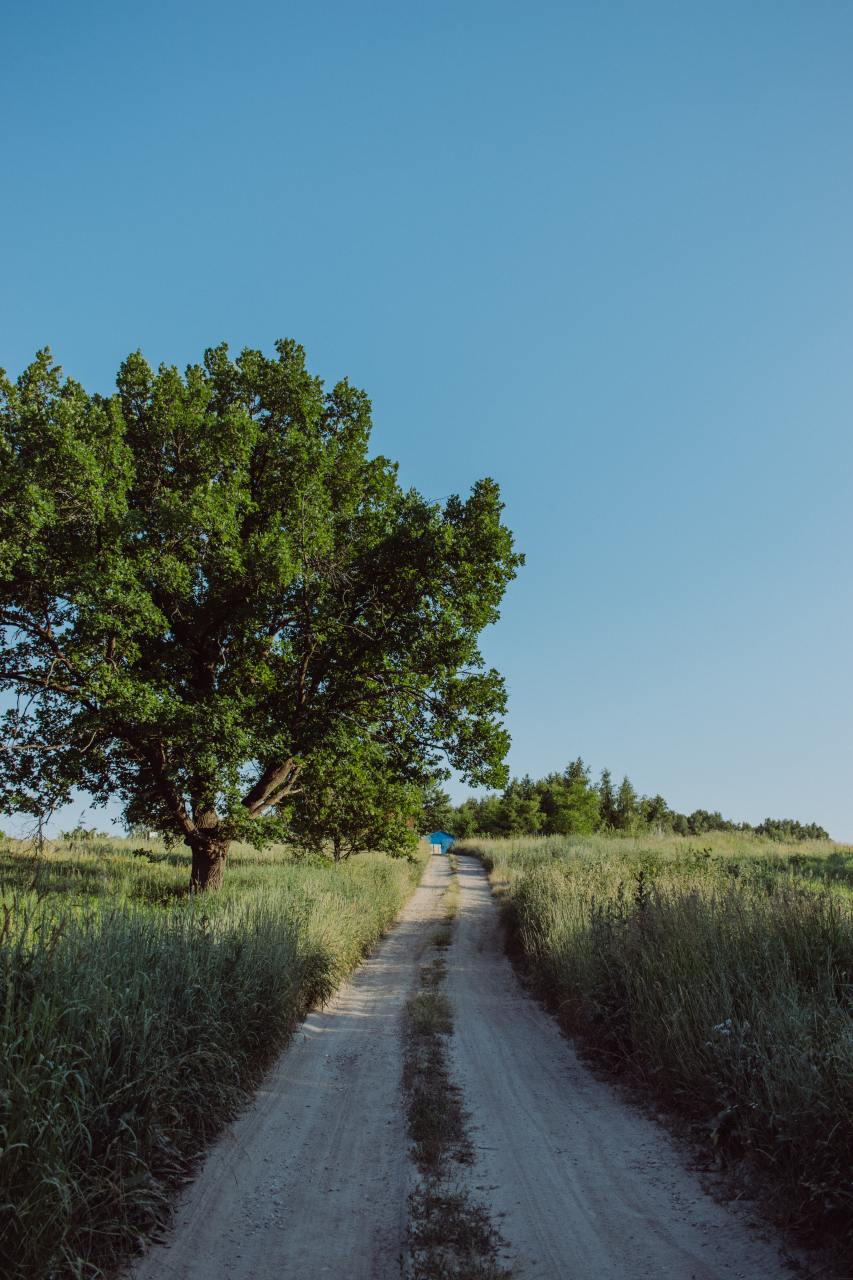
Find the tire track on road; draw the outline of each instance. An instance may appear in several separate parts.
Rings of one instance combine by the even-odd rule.
[[[459,854],[461,895],[454,940],[447,954],[446,988],[455,1010],[450,1069],[473,1121],[471,1131],[476,1157],[472,1181],[512,1249],[506,1258],[519,1280],[771,1280],[791,1275],[775,1248],[747,1226],[742,1216],[713,1200],[687,1170],[665,1132],[594,1076],[581,1062],[552,1019],[522,989],[504,953],[499,915],[484,868],[476,859]]]
[[[402,1088],[402,1020],[405,1003],[442,912],[441,899],[450,877],[446,859],[434,857],[391,933],[323,1010],[311,1013],[264,1082],[250,1107],[218,1140],[178,1205],[170,1235],[132,1269],[133,1280],[309,1280],[318,1277],[387,1280],[399,1275],[406,1237],[409,1166]]]

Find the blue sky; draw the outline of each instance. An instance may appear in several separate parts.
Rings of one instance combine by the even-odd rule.
[[[109,390],[119,361],[132,349],[182,366],[217,341],[268,348],[283,334],[302,341],[313,369],[331,380],[345,372],[374,399],[375,447],[400,461],[402,481],[440,498],[489,473],[500,481],[526,566],[508,594],[501,623],[484,637],[484,653],[508,678],[513,772],[543,774],[579,754],[684,809],[714,807],[739,820],[794,815],[853,841],[850,554],[853,375],[853,7],[840,2],[501,4],[207,4],[50,3],[7,11],[3,18],[0,364],[15,375],[44,343],[90,389]]]

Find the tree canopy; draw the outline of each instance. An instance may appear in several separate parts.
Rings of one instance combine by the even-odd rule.
[[[437,781],[431,780],[422,790],[419,810],[417,814],[421,834],[426,834],[434,831],[448,829],[453,817],[454,810],[449,794],[441,788]]]
[[[395,464],[368,452],[372,410],[367,395],[343,379],[330,390],[307,371],[302,347],[283,339],[272,358],[249,348],[233,360],[225,344],[206,351],[200,365],[152,369],[138,352],[120,365],[115,395],[91,394],[63,374],[45,349],[15,382],[0,375],[0,687],[12,691],[15,701],[4,717],[0,808],[37,810],[47,794],[60,800],[78,786],[100,800],[120,796],[128,822],[157,828],[185,841],[193,851],[193,882],[200,888],[219,882],[228,841],[238,836],[260,843],[285,833],[318,769],[327,781],[333,764],[372,782],[423,784],[448,762],[472,785],[502,786],[506,780],[505,688],[498,671],[485,668],[477,642],[483,628],[496,620],[503,592],[522,560],[504,523],[498,485],[486,478],[440,505],[399,486]]]

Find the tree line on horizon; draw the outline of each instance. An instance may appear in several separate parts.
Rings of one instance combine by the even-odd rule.
[[[460,839],[475,835],[505,837],[532,835],[568,835],[610,832],[634,835],[650,832],[697,836],[716,831],[749,832],[779,841],[829,840],[829,833],[816,823],[802,823],[795,819],[767,818],[758,825],[725,819],[720,812],[698,809],[687,815],[672,809],[662,795],[641,796],[626,775],[616,787],[609,769],[603,769],[597,782],[580,756],[560,772],[553,772],[536,781],[528,775],[512,779],[502,793],[491,793],[479,798],[471,796],[455,807],[448,794],[435,785],[426,791],[423,814],[424,829],[445,829]]]

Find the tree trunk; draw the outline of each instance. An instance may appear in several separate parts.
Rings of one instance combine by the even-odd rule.
[[[192,863],[190,885],[191,892],[205,892],[221,888],[228,848],[227,840],[203,839],[188,840],[192,853]]]

